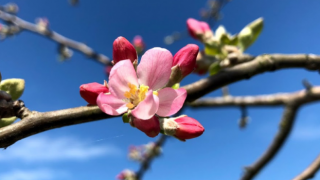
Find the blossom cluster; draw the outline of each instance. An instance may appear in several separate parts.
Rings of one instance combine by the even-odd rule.
[[[205,130],[198,121],[185,115],[178,117],[169,117],[175,114],[182,108],[187,96],[187,91],[182,88],[177,88],[174,86],[194,70],[199,49],[198,45],[189,44],[178,51],[174,56],[166,49],[157,47],[147,50],[142,56],[138,65],[138,55],[136,49],[128,40],[123,37],[118,37],[113,44],[113,66],[110,72],[109,82],[104,84],[94,83],[85,84],[80,86],[80,94],[89,104],[96,105],[105,113],[114,116],[118,116],[124,114],[123,118],[133,126],[140,130],[150,137],[155,137],[161,132],[164,134],[173,136],[183,141],[200,136]]]

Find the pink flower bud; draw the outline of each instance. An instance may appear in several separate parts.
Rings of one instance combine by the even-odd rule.
[[[183,77],[184,77],[190,74],[194,69],[196,65],[196,59],[199,51],[199,47],[197,45],[193,44],[189,44],[179,50],[174,56],[173,59],[173,66],[179,65],[180,68],[182,72]]]
[[[183,117],[179,117],[174,120],[178,125],[178,127],[176,131],[175,136],[176,137],[179,139],[183,140],[195,138],[203,134],[204,130],[204,127],[196,120],[190,117],[185,116]]]
[[[160,131],[160,125],[159,121],[157,117],[153,116],[151,119],[147,120],[143,120],[135,118],[133,120],[133,125],[138,129],[143,132],[148,136],[150,137],[154,137],[158,135]]]
[[[114,64],[122,60],[130,59],[132,63],[133,62],[137,59],[137,53],[133,45],[125,38],[120,36],[114,41],[113,46],[113,58]]]
[[[145,44],[141,36],[138,35],[134,37],[133,41],[133,45],[138,53],[139,54],[140,54],[144,51],[145,47]]]
[[[185,139],[190,139],[195,138],[201,135],[204,131],[204,127],[196,120],[185,115],[175,118],[164,118],[160,120],[160,126],[164,133],[164,134],[173,136],[183,141],[187,140]]]
[[[211,29],[209,25],[205,22],[203,21],[199,21],[195,19],[191,18],[190,17],[187,21],[187,26],[190,36],[191,36],[195,39],[199,39],[199,35],[204,35],[207,31],[211,31]]]
[[[109,91],[108,87],[105,86],[101,84],[94,82],[92,83],[84,84],[80,86],[80,93],[81,97],[85,100],[90,104],[93,105],[97,105],[96,100],[99,94],[102,93],[108,93]]]

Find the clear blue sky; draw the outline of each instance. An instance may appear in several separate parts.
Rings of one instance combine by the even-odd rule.
[[[51,130],[20,141],[0,153],[0,180],[7,180],[97,180],[112,179],[125,168],[138,169],[138,164],[131,162],[127,159],[128,146],[144,144],[157,139],[149,138],[141,132],[123,123],[120,118],[106,120]],[[31,0],[26,1],[16,0],[20,8],[19,17],[33,22],[38,17],[45,17],[49,19],[51,28],[68,37],[86,43],[98,51],[112,57],[112,41],[119,36],[123,36],[130,40],[137,34],[142,35],[146,42],[148,48],[157,47],[168,48],[173,54],[179,49],[189,43],[198,43],[189,37],[167,47],[163,42],[163,37],[175,31],[186,30],[185,20],[190,17],[199,18],[199,9],[205,6],[207,0],[163,0],[159,1],[141,0],[137,1],[127,0],[110,1],[100,0],[81,0],[80,7],[71,7],[66,0],[55,1]],[[251,122],[245,130],[240,130],[237,125],[240,114],[239,108],[209,108],[200,110],[187,109],[186,114],[199,120],[206,130],[202,136],[184,143],[171,138],[166,144],[163,156],[154,162],[150,171],[145,175],[145,179],[161,180],[166,179],[171,180],[182,179],[186,180],[207,179],[232,180],[241,177],[243,167],[254,162],[266,149],[277,131],[283,108],[249,108]],[[101,82],[105,79],[102,66],[78,53],[69,61],[64,63],[58,62],[56,53],[57,45],[46,39],[27,32],[24,32],[15,37],[7,39],[0,43],[0,65],[3,78],[23,78],[26,82],[26,90],[22,97],[29,109],[43,112],[86,105],[79,95],[79,86],[84,83]],[[223,11],[223,20],[218,23],[223,24],[230,33],[238,33],[243,26],[259,17],[265,17],[265,28],[257,41],[247,52],[254,55],[265,53],[309,53],[320,54],[320,33],[319,16],[320,2],[315,0],[279,0],[234,0],[227,5]],[[260,174],[256,179],[263,180],[277,180],[290,179],[302,171],[320,152],[320,126],[319,103],[303,107],[299,112],[297,122],[291,135],[284,147],[276,157]],[[243,81],[230,85],[231,95],[253,95],[296,91],[302,89],[301,81],[305,78],[315,85],[320,84],[319,73],[302,70],[285,70],[256,76],[248,81]],[[190,83],[202,77],[193,75],[182,83]],[[206,96],[220,96],[221,92],[217,91]],[[1,0],[1,5],[10,1]],[[313,179],[320,180],[320,175]]]

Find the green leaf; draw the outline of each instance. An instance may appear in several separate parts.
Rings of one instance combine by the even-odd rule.
[[[13,100],[17,100],[23,93],[25,86],[25,81],[23,79],[19,79],[11,78],[13,79],[8,79],[1,81],[0,86],[0,90],[4,91],[11,95],[12,99]]]
[[[218,73],[220,71],[221,67],[220,66],[220,62],[218,61],[219,62],[215,62],[210,65],[209,70],[209,75],[211,76]]]
[[[238,45],[242,51],[244,51],[250,46],[253,44],[260,34],[263,28],[263,18],[258,18],[258,19],[252,22],[242,29],[238,36],[239,40]]]
[[[128,113],[124,113],[126,114],[123,114],[122,118],[124,123],[129,123],[130,121],[130,116],[129,118]]]
[[[0,128],[3,127],[7,126],[13,123],[17,118],[18,117],[12,116],[14,117],[4,118],[0,119]]]
[[[210,43],[207,43],[206,42],[205,47],[204,51],[207,56],[214,56],[220,53],[221,51],[221,46],[219,42],[215,41],[211,41]]]
[[[227,44],[230,45],[237,46],[238,44],[238,39],[239,41],[238,35],[234,35],[234,36],[228,38],[230,38],[230,42]]]
[[[173,85],[172,88],[175,89],[179,89],[180,85],[180,83],[177,83]]]
[[[218,41],[221,41],[222,36],[227,35],[227,32],[224,26],[221,25],[216,29],[215,36]]]

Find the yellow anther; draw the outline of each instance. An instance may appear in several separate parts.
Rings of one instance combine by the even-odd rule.
[[[124,95],[126,98],[130,98],[131,97],[131,93],[128,91],[126,91]]]
[[[130,109],[134,108],[135,106],[131,103],[127,103],[126,106]]]
[[[158,92],[157,91],[153,91],[153,94],[157,96],[158,96]]]

